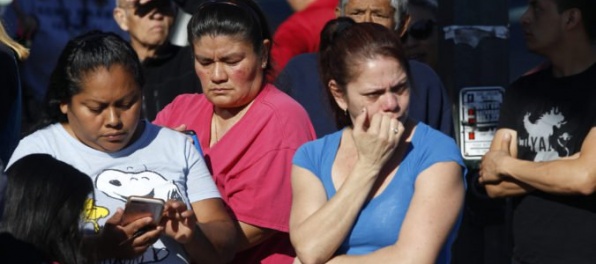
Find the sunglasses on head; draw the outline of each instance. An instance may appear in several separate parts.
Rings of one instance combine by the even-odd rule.
[[[409,28],[403,35],[401,38],[402,42],[405,42],[410,36],[415,39],[420,40],[425,40],[429,38],[433,31],[436,24],[437,23],[433,20],[427,19],[429,20],[424,20],[416,21],[418,22],[412,24]]]

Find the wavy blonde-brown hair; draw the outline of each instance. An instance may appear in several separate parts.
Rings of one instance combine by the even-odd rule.
[[[20,60],[22,60],[26,59],[29,55],[29,50],[14,40],[9,36],[8,35],[3,25],[0,20],[0,43],[5,44],[16,52],[17,56]]]

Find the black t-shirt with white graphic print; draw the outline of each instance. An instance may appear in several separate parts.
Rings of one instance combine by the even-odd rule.
[[[536,162],[553,160],[572,155],[580,151],[583,142],[591,128],[596,126],[596,63],[580,74],[562,78],[554,78],[551,68],[520,78],[507,90],[500,115],[500,128],[509,128],[517,131],[518,158]],[[596,195],[586,196],[564,196],[535,191],[527,195],[514,199],[513,231],[514,247],[514,258],[521,263],[596,263]]]

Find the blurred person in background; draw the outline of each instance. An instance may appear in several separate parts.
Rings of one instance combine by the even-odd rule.
[[[408,27],[400,39],[404,45],[408,58],[422,62],[428,65],[436,71],[438,68],[438,28],[437,23],[438,7],[437,0],[408,0],[408,12],[410,16],[410,22]]]
[[[338,0],[320,0],[304,1],[290,0],[289,2],[292,6],[297,11],[285,20],[277,29],[273,38],[273,44],[271,54],[276,74],[281,72],[289,60],[295,56],[304,53],[309,53],[318,51],[320,39],[320,33],[325,23],[334,18],[335,18],[335,9],[338,4]]]
[[[317,65],[318,53],[310,53],[297,56],[288,63],[274,83],[283,91],[287,93],[305,107],[311,119],[319,137],[337,131],[331,111],[326,102],[326,97],[324,93],[325,87],[321,80]],[[450,136],[454,136],[452,108],[451,100],[447,97],[447,92],[437,74],[427,65],[410,59],[412,78],[410,82],[413,88],[410,107],[410,117],[423,122],[436,129]],[[341,0],[336,10],[336,16],[347,16],[358,22],[373,22],[384,26],[397,32],[400,36],[404,34],[408,26],[410,19],[407,9],[407,0]]]
[[[145,84],[143,88],[143,114],[146,119],[153,120],[158,112],[169,103],[178,95],[186,93],[202,93],[200,82],[194,71],[194,65],[192,57],[192,49],[188,46],[182,47],[171,44],[168,38],[174,22],[176,5],[170,0],[117,0],[117,5],[114,9],[113,14],[115,20],[123,31],[128,32],[130,36],[130,42],[142,62],[145,78]]]
[[[94,29],[114,32],[127,39],[126,33],[119,29],[112,17],[112,12],[116,0],[80,0],[76,1],[60,0],[47,1],[31,0],[14,0],[3,14],[6,29],[9,35],[29,49],[31,53],[29,57],[22,65],[21,70],[23,93],[23,131],[29,131],[42,115],[43,102],[49,83],[50,74],[57,62],[58,57],[68,40],[80,34]]]
[[[2,74],[0,74],[0,82],[3,86],[0,89],[0,160],[5,164],[7,163],[20,138],[21,129],[22,101],[22,94],[21,81],[19,69],[19,61],[26,59],[29,55],[29,51],[21,45],[8,36],[0,20],[0,67],[2,70]]]
[[[596,225],[596,167],[594,161],[596,157],[596,78],[596,0],[531,0],[521,20],[527,48],[532,52],[545,57],[549,62],[533,73],[523,76],[514,82],[506,91],[501,108],[498,127],[489,150],[482,159],[478,179],[484,186],[489,196],[494,198],[511,197],[512,205],[513,264],[596,263]]]

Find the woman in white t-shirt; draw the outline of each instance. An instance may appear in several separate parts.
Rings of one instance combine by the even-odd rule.
[[[52,75],[47,97],[46,117],[39,130],[21,140],[10,161],[8,167],[20,158],[32,153],[46,153],[71,165],[90,176],[94,183],[95,197],[85,208],[84,232],[96,235],[86,235],[86,242],[95,250],[99,260],[125,259],[136,263],[164,263],[217,262],[233,256],[235,231],[234,226],[221,200],[220,195],[202,158],[193,145],[184,135],[175,131],[155,126],[140,118],[143,81],[141,66],[136,54],[129,44],[115,34],[94,31],[70,40],[63,52]],[[158,198],[168,201],[161,221],[156,227],[149,216],[121,226],[122,208],[130,195]],[[142,229],[147,231],[139,236],[133,234]]]

